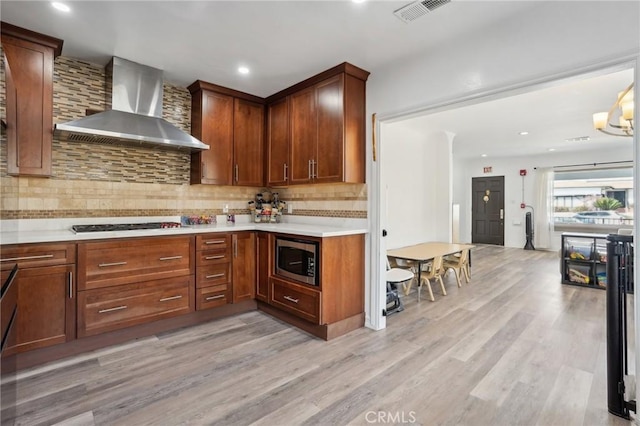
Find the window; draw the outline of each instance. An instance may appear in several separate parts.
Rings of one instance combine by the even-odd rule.
[[[633,227],[633,211],[634,207],[633,190],[633,170],[631,166],[614,168],[595,168],[588,170],[562,171],[555,171],[553,188],[554,224],[576,224],[571,226],[585,225],[594,227],[615,228]]]

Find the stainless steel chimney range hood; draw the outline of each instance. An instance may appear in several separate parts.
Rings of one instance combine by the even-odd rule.
[[[112,109],[65,123],[55,125],[55,133],[72,141],[124,144],[133,144],[164,149],[196,151],[206,150],[210,147],[162,118],[163,79],[161,70],[135,63],[115,56],[107,66],[106,103]]]

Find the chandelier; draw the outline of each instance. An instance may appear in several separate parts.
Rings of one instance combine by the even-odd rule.
[[[634,112],[634,98],[633,91],[634,83],[631,83],[624,91],[619,93],[616,101],[608,112],[601,112],[593,114],[593,124],[595,129],[609,135],[615,136],[632,137],[634,132],[633,120]],[[611,118],[618,117],[618,123],[614,125]],[[612,130],[607,130],[608,125]]]

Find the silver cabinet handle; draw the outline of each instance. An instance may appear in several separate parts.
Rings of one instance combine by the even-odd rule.
[[[282,297],[287,300],[297,304],[299,301],[299,299],[296,299],[290,296],[286,295]]]
[[[176,300],[179,299],[183,297],[182,295],[177,295],[170,297],[162,298],[158,301],[163,302],[172,300]]]
[[[205,178],[205,164],[203,161],[201,164],[201,178]]]
[[[311,167],[311,160],[309,160],[308,163],[308,177],[310,180],[312,176]]]
[[[239,169],[238,164],[235,164],[234,172],[235,176],[235,182],[237,183],[239,179]]]
[[[208,240],[210,241],[205,241],[206,246],[207,245],[216,244],[223,244],[227,241],[225,240]]]
[[[207,275],[205,277],[206,279],[217,278],[224,277],[225,275],[225,273],[221,273],[217,274]]]
[[[284,180],[286,181],[288,178],[287,174],[288,168],[287,164],[285,162],[283,165],[283,172]]]
[[[53,258],[54,256],[53,254],[49,254],[47,255],[42,255],[26,256],[10,258],[0,259],[0,262],[19,261],[23,260],[27,260],[46,259]]]
[[[69,272],[68,280],[69,292],[69,297],[70,299],[73,298],[73,272]]]
[[[161,261],[174,260],[181,259],[184,257],[180,255],[176,256],[162,257],[158,259]]]
[[[215,256],[207,256],[206,255],[205,260],[220,259],[224,258],[226,256],[224,255],[219,255]]]
[[[237,236],[234,235],[233,240],[233,245],[234,257],[237,257],[238,255],[238,245]]]
[[[97,266],[101,267],[105,267],[118,266],[125,265],[128,263],[125,261],[121,262],[107,263],[102,263]]]
[[[105,313],[127,309],[127,307],[126,305],[122,305],[117,307],[100,310],[99,309],[98,313]]]
[[[315,160],[311,160],[311,178],[313,178],[317,177],[316,172],[316,164],[317,164]]]
[[[223,298],[226,296],[224,295],[218,295],[214,296],[210,296],[205,298],[206,302],[207,301]]]

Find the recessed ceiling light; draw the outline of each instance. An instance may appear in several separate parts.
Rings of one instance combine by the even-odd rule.
[[[549,147],[548,151],[552,152],[557,150],[554,148],[550,148]]]
[[[582,137],[577,137],[565,139],[565,142],[580,142],[589,141],[591,137],[587,136],[580,136]]]
[[[481,157],[487,157],[487,154],[481,154]]]
[[[518,135],[524,136],[529,134],[529,132],[527,131],[522,131],[518,133],[520,134]]]
[[[70,12],[71,8],[67,5],[63,3],[57,2],[51,2],[52,7],[53,7],[58,10],[64,12]]]
[[[249,74],[250,71],[248,67],[244,66],[240,66],[238,69],[238,71],[239,73],[244,75]]]
[[[357,3],[363,3],[367,0],[352,0],[352,2]]]

